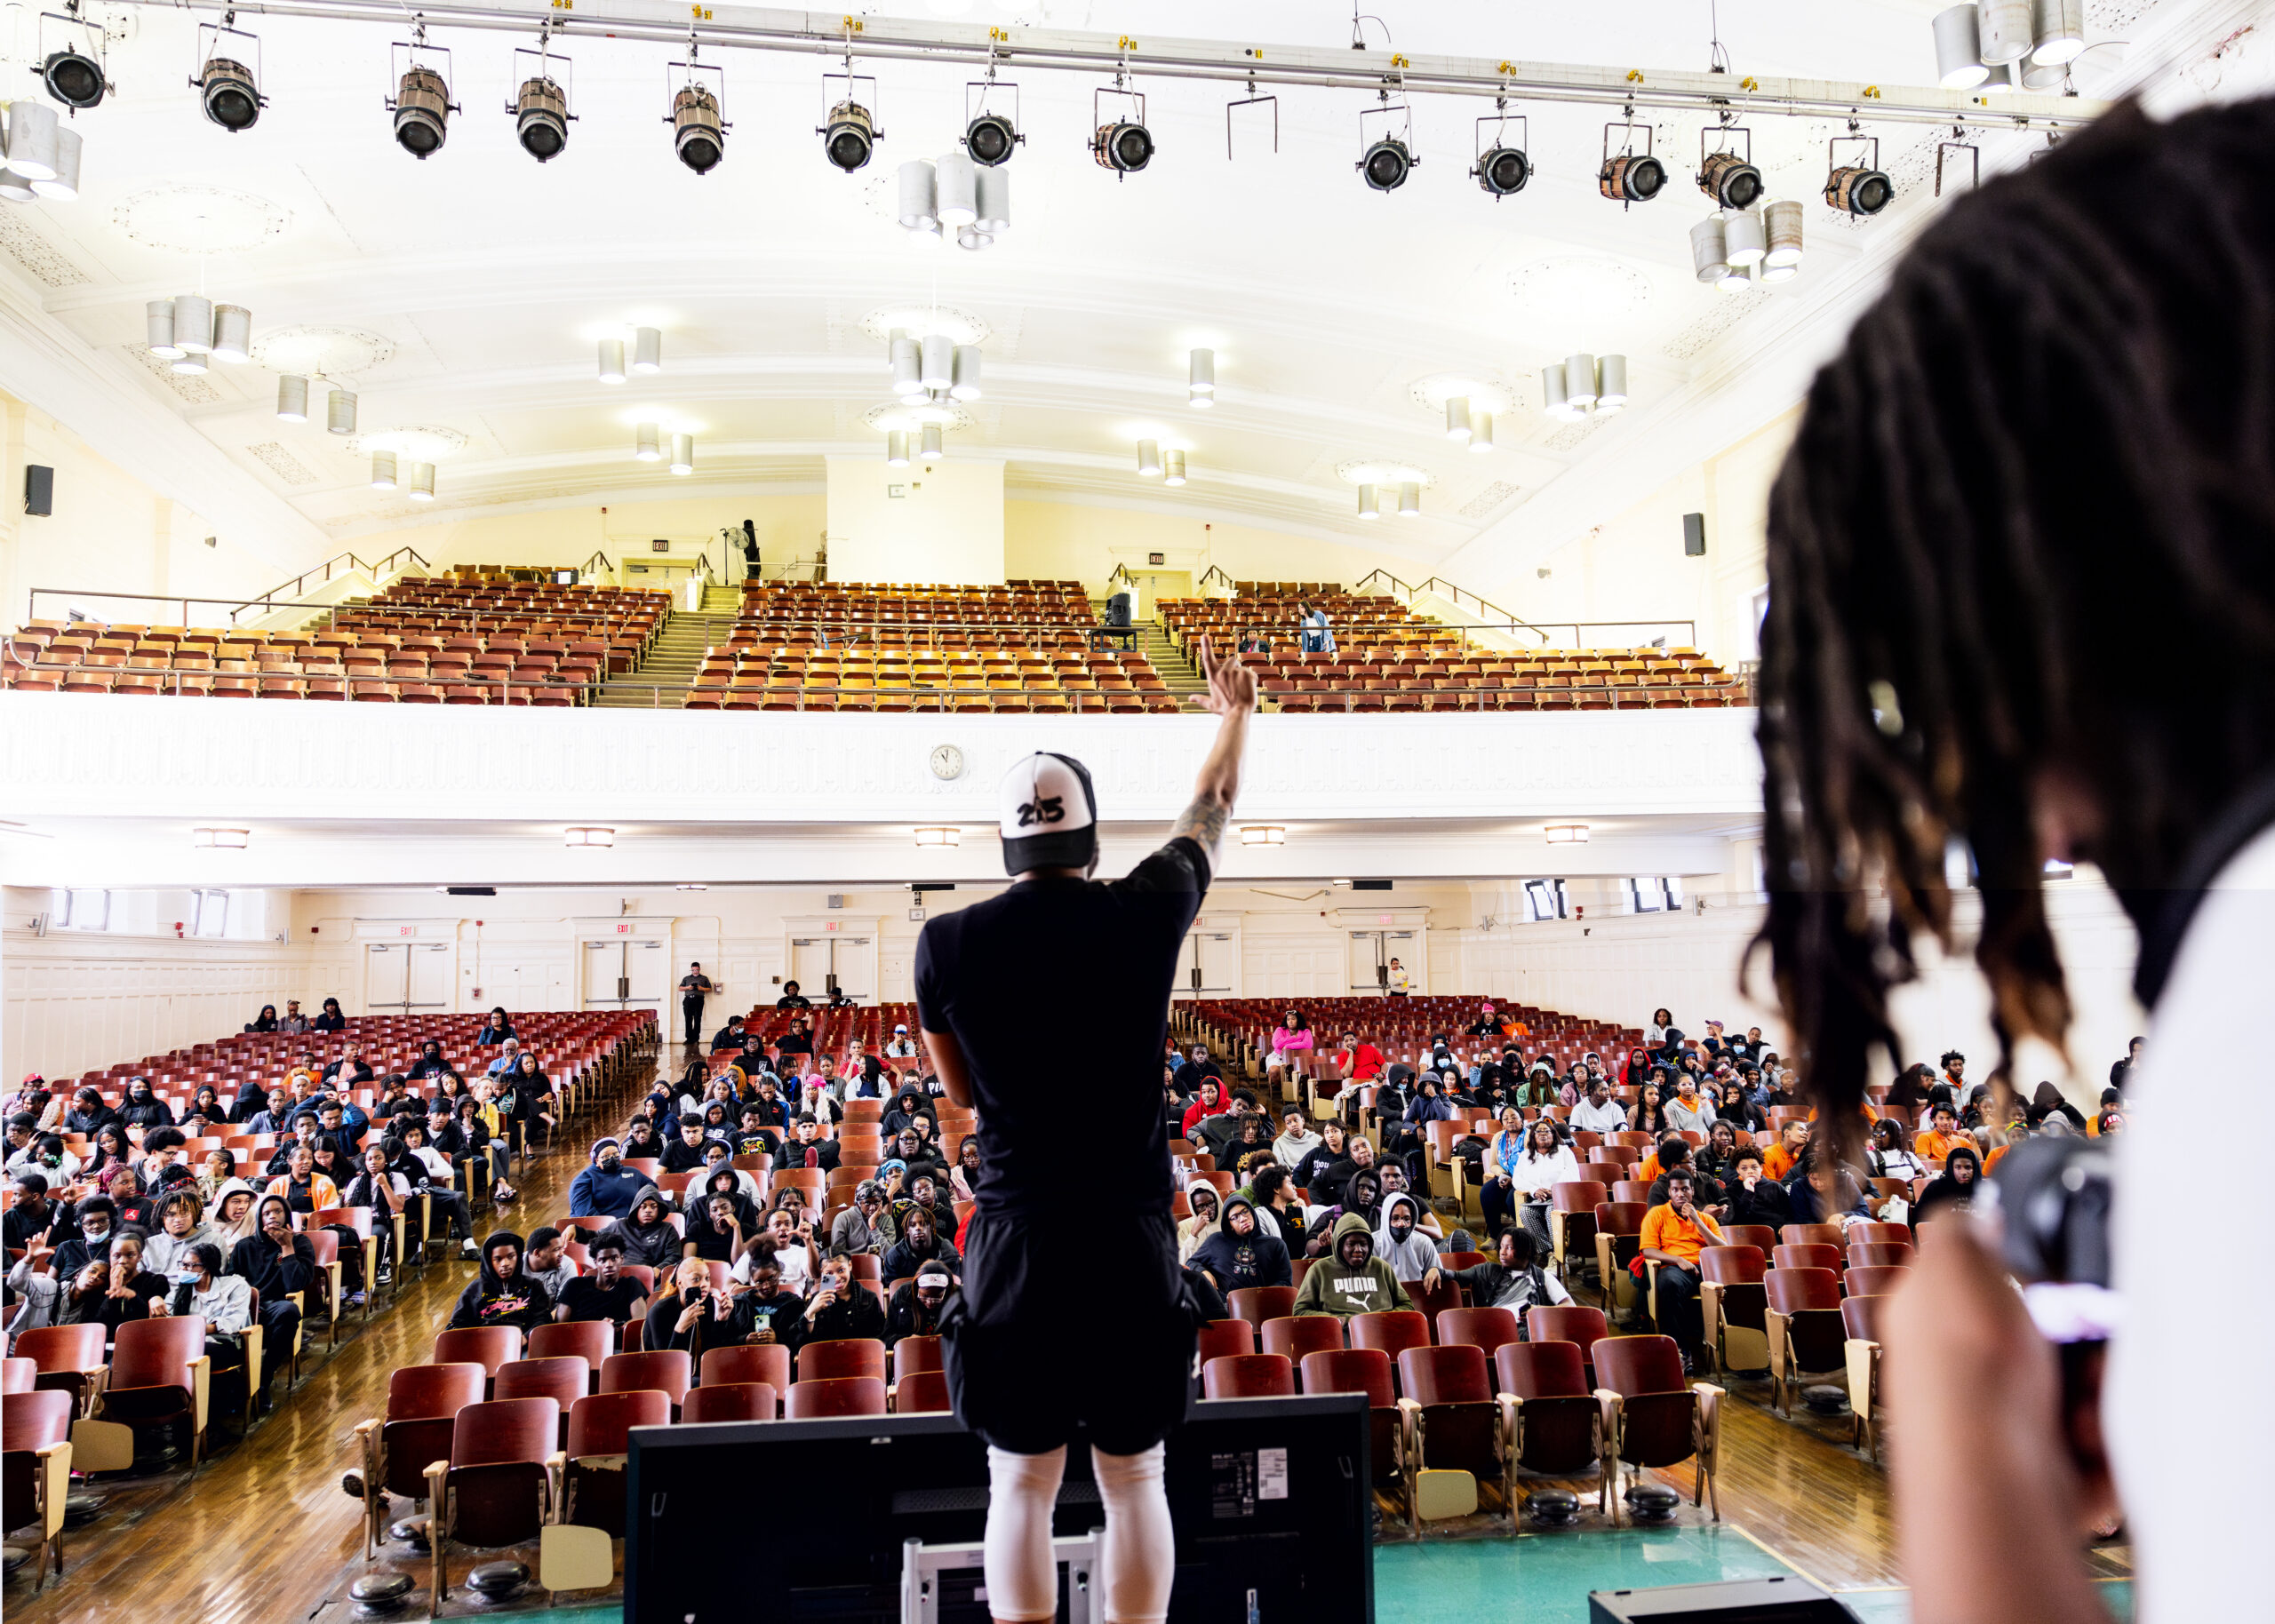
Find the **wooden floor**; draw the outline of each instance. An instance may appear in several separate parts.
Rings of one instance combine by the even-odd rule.
[[[340,1476],[356,1464],[351,1429],[358,1421],[381,1413],[389,1372],[424,1360],[475,1266],[453,1261],[415,1273],[366,1327],[353,1320],[337,1351],[326,1357],[316,1333],[300,1385],[240,1444],[217,1426],[214,1455],[191,1477],[180,1471],[99,1485],[108,1502],[97,1522],[64,1536],[66,1574],[35,1597],[28,1567],[6,1582],[8,1624],[113,1624],[118,1618],[194,1620],[204,1624],[276,1624],[324,1610],[343,1616],[347,1586],[363,1572],[360,1506],[340,1492]],[[1729,1382],[1720,1495],[1723,1519],[1812,1578],[1832,1588],[1900,1585],[1883,1471],[1846,1446],[1848,1422],[1773,1416],[1763,1404],[1766,1383]],[[507,1225],[522,1232],[565,1210],[567,1189],[595,1128],[564,1136],[562,1148],[532,1164]],[[383,1564],[413,1572],[424,1595],[426,1567],[397,1546]],[[1688,1497],[1691,1477],[1680,1469],[1662,1477]],[[607,1602],[608,1594],[562,1596],[562,1602]],[[447,1610],[474,1611],[459,1588]],[[465,1558],[452,1571],[462,1582]]]

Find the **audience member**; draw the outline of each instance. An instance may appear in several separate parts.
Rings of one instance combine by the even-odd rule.
[[[1701,1280],[1699,1254],[1710,1239],[1719,1243],[1722,1232],[1713,1218],[1697,1208],[1694,1200],[1694,1175],[1679,1166],[1665,1179],[1665,1201],[1650,1208],[1645,1217],[1638,1258],[1632,1270],[1639,1282],[1650,1278],[1645,1262],[1658,1264],[1654,1289],[1657,1330],[1673,1338],[1680,1349],[1686,1374],[1696,1370],[1704,1333],[1699,1296]],[[1639,1294],[1634,1328],[1648,1329],[1650,1323]]]
[[[1354,1210],[1343,1214],[1334,1224],[1330,1252],[1313,1262],[1298,1287],[1295,1308],[1296,1315],[1330,1314],[1347,1323],[1356,1314],[1411,1309],[1414,1305],[1389,1262],[1375,1255],[1375,1240],[1367,1216]]]
[[[1529,1340],[1525,1314],[1531,1307],[1567,1305],[1573,1302],[1562,1281],[1545,1273],[1538,1265],[1542,1251],[1528,1229],[1516,1225],[1501,1230],[1496,1240],[1496,1257],[1465,1269],[1443,1270],[1433,1264],[1421,1278],[1425,1293],[1435,1292],[1442,1278],[1461,1284],[1472,1306],[1505,1308],[1515,1314],[1520,1340]]]

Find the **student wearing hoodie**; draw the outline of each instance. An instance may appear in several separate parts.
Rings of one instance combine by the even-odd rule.
[[[1311,1131],[1301,1106],[1289,1106],[1282,1114],[1282,1131],[1273,1142],[1273,1153],[1281,1166],[1292,1172],[1300,1166],[1307,1155],[1325,1142],[1321,1135]]]
[[[1375,1240],[1365,1218],[1355,1212],[1343,1215],[1334,1226],[1332,1254],[1315,1262],[1299,1286],[1294,1311],[1297,1315],[1330,1314],[1345,1321],[1360,1313],[1413,1309],[1413,1304],[1389,1262],[1375,1255]]]
[[[451,1329],[507,1325],[520,1327],[525,1333],[551,1320],[553,1303],[543,1285],[523,1269],[524,1246],[519,1235],[504,1230],[494,1232],[483,1243],[481,1268],[477,1278],[465,1288],[449,1321]]]
[[[1231,1109],[1219,1079],[1205,1076],[1200,1080],[1196,1098],[1185,1112],[1181,1124],[1181,1136],[1189,1142],[1196,1142],[1196,1131],[1202,1121],[1226,1112]]]
[[[1292,1273],[1289,1254],[1275,1227],[1261,1220],[1250,1200],[1235,1193],[1224,1199],[1219,1224],[1192,1253],[1187,1265],[1205,1276],[1218,1291],[1226,1294],[1239,1289],[1290,1284]]]
[[[1188,1181],[1185,1189],[1190,1215],[1177,1223],[1176,1229],[1180,1263],[1188,1262],[1193,1253],[1216,1230],[1220,1216],[1218,1194],[1213,1183],[1204,1178],[1195,1177]]]
[[[301,1313],[289,1297],[313,1290],[317,1277],[313,1247],[307,1237],[291,1230],[291,1210],[282,1197],[260,1197],[255,1204],[254,1233],[236,1241],[228,1253],[226,1273],[243,1279],[259,1299],[259,1315],[264,1326],[264,1366],[259,1378],[264,1393],[278,1365],[288,1361]],[[224,1186],[218,1206],[226,1214],[233,1192]]]
[[[570,1190],[570,1214],[573,1216],[605,1216],[621,1218],[628,1214],[640,1192],[650,1185],[646,1175],[623,1165],[621,1142],[611,1136],[598,1139],[592,1147],[590,1165],[576,1175]]]
[[[1382,1205],[1373,1238],[1375,1256],[1389,1263],[1399,1282],[1418,1281],[1436,1267],[1438,1257],[1436,1246],[1419,1227],[1421,1210],[1414,1198],[1402,1192],[1387,1196]]]
[[[633,1202],[629,1212],[603,1233],[623,1240],[627,1262],[664,1270],[676,1263],[685,1252],[682,1233],[669,1222],[664,1198],[653,1185],[643,1185]]]

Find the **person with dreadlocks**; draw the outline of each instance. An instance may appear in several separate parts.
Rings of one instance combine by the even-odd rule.
[[[1896,1058],[1888,991],[1914,975],[1919,938],[1955,944],[1946,850],[1962,842],[1980,878],[1975,957],[1989,984],[2003,1095],[2012,1047],[2026,1036],[2062,1045],[2073,1012],[2040,888],[2049,860],[2096,864],[2141,935],[2134,987],[2157,1021],[2116,1157],[2113,1282],[2126,1301],[2098,1408],[2107,1453],[2066,1439],[2058,1365],[1996,1257],[1957,1214],[1925,1225],[1914,1269],[1881,1318],[1892,1422],[1905,1445],[1891,1481],[1903,1555],[1918,1617],[2016,1623],[2098,1617],[2078,1532],[2125,1506],[2143,1618],[2219,1618],[2264,1605],[2260,1517],[2249,1496],[2201,1493],[2197,1464],[2172,1445],[2200,1412],[2180,1373],[2196,1367],[2202,1303],[2235,1303],[2222,1333],[2241,1348],[2266,1347],[2275,1325],[2266,1293],[2235,1293],[2224,1247],[2171,1250],[2148,1196],[2190,1160],[2199,1123],[2252,1112],[2257,1080],[2228,1053],[2237,1012],[2268,1005],[2266,945],[2275,913],[2275,214],[2247,175],[2275,147],[2275,100],[2201,110],[2161,125],[2127,106],[2032,164],[1963,197],[1923,235],[1816,383],[1770,504],[1759,730],[1766,778],[1767,947],[1817,1111],[1819,1153],[1848,1160],[1874,1054]],[[2222,1402],[2221,1451],[2234,1461],[2275,1455],[2275,1396],[2248,1383]],[[2263,1216],[2255,1180],[2208,1181],[2190,1207],[2201,1232],[2247,1238]]]

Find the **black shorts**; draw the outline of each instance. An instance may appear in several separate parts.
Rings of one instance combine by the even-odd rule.
[[[992,1445],[1012,1453],[1036,1454],[1069,1444],[1082,1430],[1089,1442],[1110,1455],[1137,1454],[1161,1442],[1183,1421],[1192,1397],[1197,1314],[1178,1267],[1174,1227],[1167,1215],[1070,1222],[1056,1210],[1043,1219],[975,1215],[969,1226],[962,1287],[943,1318],[945,1369],[959,1419]]]

